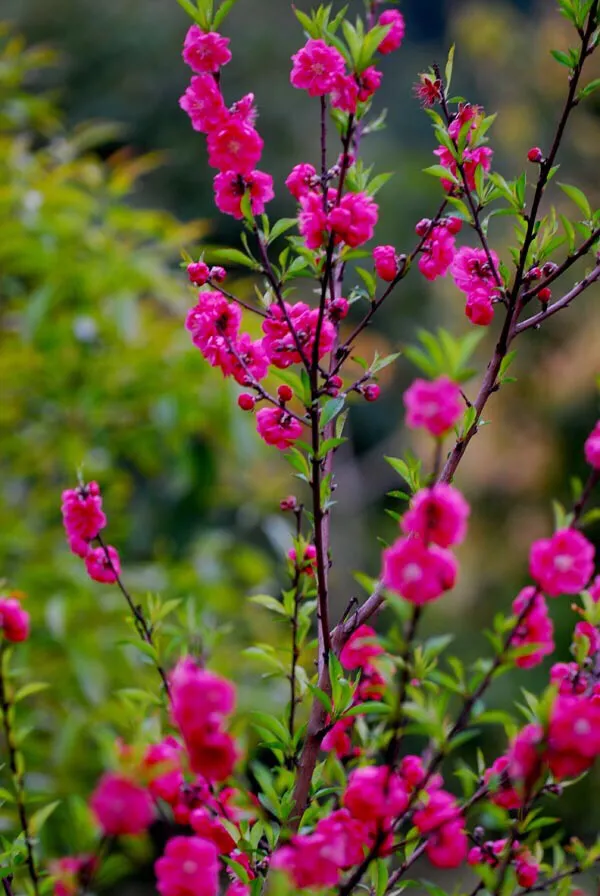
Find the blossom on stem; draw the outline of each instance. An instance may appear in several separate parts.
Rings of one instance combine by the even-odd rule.
[[[286,314],[285,315],[279,304],[272,304],[269,309],[269,316],[263,320],[262,328],[265,335],[263,339],[263,347],[270,362],[280,369],[284,369],[293,364],[300,363],[302,359],[298,349],[298,343],[302,348],[306,357],[312,358],[319,316],[319,309],[313,308],[302,302],[298,302],[292,305],[285,303]],[[319,340],[319,360],[330,351],[334,343],[336,330],[331,321],[325,318],[322,322]],[[286,319],[286,315],[295,331],[295,338]]]
[[[378,51],[384,55],[389,54],[400,47],[405,33],[405,23],[404,18],[398,10],[388,9],[381,13],[378,20],[378,26],[389,26],[388,32],[378,46]]]
[[[230,215],[239,221],[244,217],[241,206],[245,193],[249,192],[251,210],[255,216],[263,213],[267,202],[273,199],[274,195],[272,176],[259,170],[253,170],[243,175],[232,170],[222,171],[215,176],[213,183],[216,207],[223,213]]]
[[[531,547],[529,564],[531,576],[545,593],[553,597],[563,594],[577,594],[586,587],[594,571],[594,546],[578,531],[569,528],[557,531],[551,538],[537,540]]]
[[[309,39],[305,46],[292,56],[293,66],[290,76],[291,84],[298,89],[306,90],[311,97],[323,96],[327,94],[334,88],[337,76],[345,72],[345,62],[343,57],[337,49],[327,45],[322,39]]]
[[[286,179],[285,183],[292,196],[298,200],[307,195],[313,189],[315,182],[318,178],[316,170],[313,165],[306,163],[302,163],[295,166]]]
[[[121,572],[119,555],[116,549],[109,545],[104,547],[90,548],[84,558],[85,565],[89,576],[95,581],[106,584],[112,584],[116,582]]]
[[[30,629],[30,617],[28,612],[24,610],[19,600],[13,596],[6,596],[2,595],[0,598],[0,631],[3,637],[8,641],[15,643],[24,641],[29,637]]]
[[[442,221],[430,229],[422,248],[422,253],[419,259],[418,265],[421,272],[428,280],[433,281],[439,277],[445,276],[455,257],[455,241],[452,228],[447,226],[445,221]]]
[[[151,797],[145,789],[124,775],[113,772],[107,772],[101,778],[90,800],[90,806],[105,836],[138,835],[145,831],[153,820],[154,812]]]
[[[196,72],[200,74],[217,72],[232,59],[232,55],[228,47],[230,40],[215,32],[205,32],[197,25],[192,25],[187,32],[182,53],[184,61]]]
[[[600,421],[598,421],[595,426],[592,432],[587,439],[584,446],[585,456],[587,463],[596,470],[600,470]]]
[[[347,670],[363,669],[371,664],[372,660],[385,652],[383,646],[378,642],[376,632],[371,626],[364,624],[356,629],[348,639],[340,654],[340,662]]]
[[[193,129],[199,132],[208,133],[221,125],[227,117],[227,110],[220,90],[213,76],[209,74],[193,76],[178,104],[189,116]]]
[[[422,489],[414,495],[410,502],[409,509],[402,518],[401,525],[405,534],[413,534],[419,536],[425,544],[432,542],[445,549],[464,540],[470,507],[460,492],[449,484],[439,483],[429,488]]]
[[[457,562],[450,552],[435,545],[427,546],[419,537],[408,537],[399,539],[383,552],[383,569],[382,576],[384,585],[397,593],[415,605],[421,605],[436,599],[446,591],[454,587],[458,572]]]
[[[372,253],[376,275],[385,282],[391,282],[395,279],[399,272],[399,266],[398,259],[395,247],[390,245],[381,245],[374,248]]]
[[[287,450],[302,435],[302,425],[296,418],[291,416],[284,408],[270,407],[259,410],[256,415],[257,432],[268,445],[272,445],[281,450]]]
[[[213,843],[196,836],[177,836],[171,838],[167,843],[163,856],[156,861],[154,866],[157,880],[156,887],[161,896],[217,896],[219,889],[219,867],[217,850]]]
[[[264,142],[256,129],[235,117],[231,117],[228,121],[208,134],[207,144],[209,156],[208,160],[210,165],[222,172],[233,172],[245,175],[249,175],[257,164],[261,156]]]
[[[412,428],[425,428],[433,437],[441,437],[458,422],[463,412],[463,405],[460,387],[446,376],[442,376],[435,380],[429,381],[417,378],[404,394],[404,403],[407,411],[406,418],[407,425]]]
[[[545,599],[532,585],[522,590],[513,602],[512,609],[515,616],[519,617],[528,606],[529,608],[516,631],[511,643],[511,647],[535,646],[535,650],[516,658],[515,662],[518,667],[526,669],[534,667],[543,661],[544,656],[552,654],[554,650],[553,629],[552,621],[549,615]]]
[[[336,241],[341,241],[353,248],[360,246],[372,238],[378,218],[378,206],[370,196],[363,192],[361,193],[346,193],[341,199],[338,205],[333,208],[329,214],[328,219],[329,228],[333,233]]]

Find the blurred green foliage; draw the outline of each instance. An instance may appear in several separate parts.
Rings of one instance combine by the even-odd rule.
[[[28,790],[33,794],[86,796],[112,748],[115,732],[130,736],[141,715],[125,710],[116,690],[156,680],[137,649],[118,644],[136,635],[125,624],[126,608],[118,591],[90,583],[81,562],[66,549],[60,514],[60,491],[76,484],[78,471],[101,482],[109,522],[106,536],[121,551],[125,578],[136,595],[161,591],[181,600],[184,623],[198,649],[219,647],[201,640],[202,620],[210,616],[212,628],[239,609],[239,595],[267,581],[271,570],[269,541],[244,510],[255,491],[250,475],[254,452],[243,421],[233,417],[230,393],[191,349],[182,322],[190,297],[176,262],[181,247],[198,241],[207,228],[201,221],[182,225],[168,212],[136,208],[130,199],[139,177],[156,165],[157,158],[120,152],[103,162],[93,149],[115,131],[112,125],[96,122],[67,131],[51,96],[30,90],[30,83],[57,60],[51,50],[25,47],[23,40],[4,28],[0,59],[0,576],[8,587],[25,592],[32,619],[33,639],[19,651],[17,665],[28,664],[29,676],[49,682],[49,689],[19,705],[19,723],[34,726],[24,748],[29,762]],[[46,829],[54,851],[67,850],[62,827],[54,824]],[[237,624],[239,637],[247,639],[255,622],[243,613]],[[222,650],[221,664],[231,666],[233,655]],[[11,807],[4,807],[2,825],[10,825]],[[240,641],[229,638],[227,650]]]

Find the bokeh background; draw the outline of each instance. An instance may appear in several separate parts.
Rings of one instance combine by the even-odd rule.
[[[36,631],[25,659],[52,688],[29,702],[36,733],[27,744],[32,789],[64,799],[55,819],[75,818],[84,830],[82,801],[110,752],[115,731],[127,737],[133,725],[118,690],[152,674],[129,646],[117,646],[127,635],[119,593],[91,583],[64,544],[59,511],[61,490],[74,484],[78,469],[103,485],[111,542],[119,547],[131,590],[180,600],[184,623],[213,655],[215,664],[240,682],[242,710],[249,710],[264,690],[273,706],[286,700],[282,687],[265,681],[240,650],[253,638],[277,644],[282,632],[247,597],[251,592],[277,593],[291,536],[277,504],[290,490],[289,467],[256,439],[251,422],[235,407],[236,389],[222,382],[190,346],[182,319],[193,298],[179,267],[180,249],[234,241],[239,227],[215,212],[202,138],[192,131],[177,102],[190,75],[179,54],[188,21],[174,0],[2,0],[4,34],[0,70],[0,580],[27,593]],[[600,298],[597,287],[542,331],[524,336],[513,368],[518,381],[492,400],[487,416],[492,422],[473,440],[458,481],[475,507],[470,539],[461,551],[462,573],[459,587],[427,614],[430,633],[456,632],[456,652],[468,661],[489,650],[481,632],[525,583],[528,543],[551,529],[551,498],[569,502],[571,476],[585,476],[581,444],[598,416],[597,376],[600,371]],[[383,193],[377,240],[410,250],[415,222],[439,205],[438,182],[421,173],[435,148],[427,120],[411,91],[418,71],[445,60],[450,44],[457,43],[454,91],[500,115],[490,135],[497,169],[510,177],[523,167],[528,146],[547,144],[565,88],[565,70],[551,60],[549,48],[566,48],[570,36],[552,1],[403,0],[408,35],[400,52],[385,59],[380,104],[388,108],[387,129],[364,140],[364,157],[379,170],[395,172]],[[294,164],[317,158],[317,107],[288,85],[289,58],[303,40],[288,1],[240,0],[225,27],[235,56],[225,74],[224,89],[231,102],[249,90],[255,92],[265,144],[263,166],[275,176],[277,192],[270,216],[294,214],[283,180]],[[382,457],[421,447],[403,428],[401,394],[416,372],[403,359],[382,379],[383,395],[377,405],[352,405],[349,441],[337,458],[339,505],[334,514],[334,616],[360,591],[350,575],[355,568],[377,575],[380,549],[375,535],[393,537],[386,493],[399,483]],[[399,350],[423,326],[466,332],[460,297],[449,281],[428,285],[414,273],[363,338],[360,355]],[[577,111],[561,156],[565,180],[585,189],[596,208],[600,192],[600,92]],[[565,798],[564,829],[589,838],[598,830],[600,779],[597,773]],[[498,706],[516,698],[521,688],[540,689],[548,678],[546,667],[500,679],[492,695]],[[568,600],[552,602],[559,656],[566,659],[574,619]],[[74,850],[57,822],[45,834],[52,851]],[[492,228],[492,244],[505,258],[510,232],[502,222]],[[491,753],[503,732],[489,731],[478,743]],[[494,334],[488,333],[477,351],[483,366]]]

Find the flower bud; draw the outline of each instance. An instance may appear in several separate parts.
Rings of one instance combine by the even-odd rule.
[[[366,400],[370,402],[375,402],[379,398],[381,390],[378,384],[372,383],[364,387],[363,393]]]
[[[210,279],[215,282],[220,283],[225,280],[227,275],[226,271],[223,267],[219,266],[211,267],[210,274]]]
[[[241,393],[238,398],[238,405],[242,410],[246,411],[250,411],[254,409],[256,402],[255,397],[249,393]]]
[[[527,156],[528,160],[532,163],[541,163],[543,160],[543,155],[542,150],[538,147],[533,147],[528,151]]]
[[[191,263],[187,266],[187,271],[190,283],[198,287],[203,285],[209,280],[209,268],[202,260],[197,262]]]
[[[291,400],[293,396],[293,391],[289,385],[285,384],[279,386],[277,394],[281,402],[286,402]]]

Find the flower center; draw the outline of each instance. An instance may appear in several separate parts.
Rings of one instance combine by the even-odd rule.
[[[587,720],[583,719],[579,719],[574,725],[574,730],[577,735],[584,736],[590,734],[591,730],[591,725]]]
[[[197,863],[191,860],[188,860],[184,862],[182,867],[185,874],[188,875],[194,875],[197,871]]]
[[[408,583],[418,581],[422,578],[422,571],[419,565],[415,563],[411,563],[406,566],[404,570],[403,575],[404,582]]]
[[[554,563],[555,569],[561,572],[568,572],[572,568],[573,564],[573,558],[567,555],[558,555],[555,559]]]

